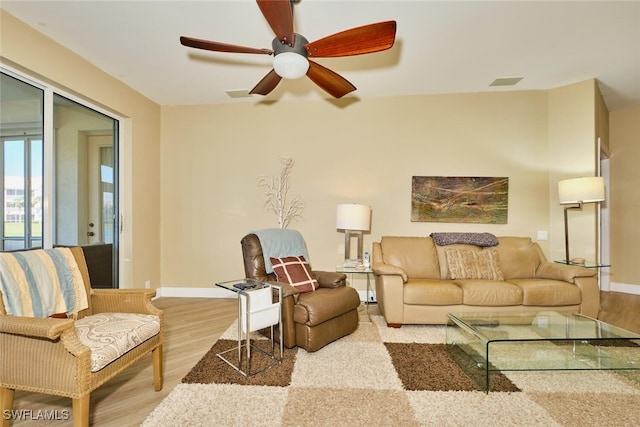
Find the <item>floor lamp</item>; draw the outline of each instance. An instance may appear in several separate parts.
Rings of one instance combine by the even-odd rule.
[[[345,232],[345,258],[344,267],[356,267],[358,263],[362,263],[363,259],[363,231],[368,231],[370,227],[371,209],[369,206],[354,204],[341,204],[337,206],[336,217],[336,228]],[[351,258],[351,236],[357,236],[357,254],[355,259]]]
[[[564,207],[565,256],[565,264],[571,264],[571,259],[569,255],[568,217],[568,209],[581,209],[583,204],[588,203],[596,203],[605,200],[605,192],[604,181],[602,177],[584,177],[564,180],[558,182],[558,186],[559,200],[561,205],[572,205]]]

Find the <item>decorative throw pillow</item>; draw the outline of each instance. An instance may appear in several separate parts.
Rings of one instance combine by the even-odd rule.
[[[278,281],[291,284],[293,286],[300,292],[307,292],[316,290],[319,286],[318,280],[313,279],[309,265],[303,256],[294,256],[292,257],[277,258],[271,257],[270,260],[271,262]]]
[[[499,257],[497,251],[493,249],[477,250],[447,248],[445,251],[451,279],[481,279],[502,281],[504,278],[499,263]]]

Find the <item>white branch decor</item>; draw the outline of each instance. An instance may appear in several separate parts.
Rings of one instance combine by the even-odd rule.
[[[276,213],[279,228],[285,229],[296,220],[302,217],[302,212],[304,208],[304,203],[299,195],[294,196],[288,204],[287,199],[289,188],[289,180],[294,164],[294,159],[289,157],[282,157],[280,174],[277,180],[273,177],[266,177],[264,176],[259,178],[259,186],[265,188],[264,202],[265,210]]]

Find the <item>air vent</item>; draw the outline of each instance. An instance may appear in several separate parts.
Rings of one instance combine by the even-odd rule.
[[[508,77],[506,78],[498,78],[493,81],[490,85],[491,86],[513,86],[515,85],[523,79],[523,77]]]

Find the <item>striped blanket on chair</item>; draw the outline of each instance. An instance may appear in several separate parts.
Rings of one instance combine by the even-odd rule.
[[[62,313],[75,315],[78,311],[88,308],[88,303],[86,291],[82,277],[74,256],[69,248],[56,248],[25,251],[0,253],[0,289],[5,310],[8,315],[31,317],[47,317]]]

